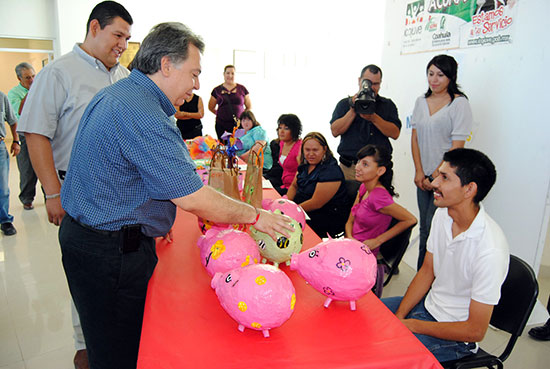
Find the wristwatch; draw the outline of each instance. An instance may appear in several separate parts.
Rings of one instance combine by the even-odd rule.
[[[13,143],[17,143],[20,147],[21,145],[21,141],[17,140],[13,140]]]
[[[431,175],[426,175],[425,178],[426,178],[431,182],[435,181],[434,180],[433,176],[430,174]]]

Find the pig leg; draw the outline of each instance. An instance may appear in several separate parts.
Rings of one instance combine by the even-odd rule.
[[[325,309],[326,307],[327,309],[332,301],[332,299],[331,298],[327,298],[325,301],[324,305]]]
[[[350,301],[350,309],[353,311],[357,310],[356,309],[356,302],[354,301]]]
[[[287,260],[285,264],[288,266],[290,266],[291,262],[290,258],[289,260]]]
[[[264,338],[268,338],[270,336],[269,334],[269,330],[265,329],[263,330],[262,330],[264,337]]]
[[[267,260],[266,258],[262,258],[261,262],[262,264],[266,264]]]
[[[244,325],[240,324],[238,325],[238,329],[240,332],[244,332],[245,328]]]
[[[278,268],[279,268],[279,263],[277,262],[273,262],[273,265]]]

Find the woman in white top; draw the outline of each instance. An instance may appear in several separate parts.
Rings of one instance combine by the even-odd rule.
[[[429,62],[426,70],[429,86],[428,90],[424,95],[417,98],[412,117],[412,137],[411,142],[412,154],[415,167],[415,175],[414,182],[417,187],[417,198],[420,216],[420,228],[419,255],[417,267],[419,270],[423,262],[426,249],[426,242],[430,231],[431,221],[436,208],[433,202],[433,188],[431,183],[439,174],[438,169],[441,165],[444,153],[452,149],[464,147],[465,141],[470,134],[473,122],[472,113],[467,97],[459,88],[457,84],[457,63],[453,57],[446,55],[437,55]]]

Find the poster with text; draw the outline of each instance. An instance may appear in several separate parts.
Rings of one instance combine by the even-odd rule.
[[[512,42],[512,31],[516,16],[517,0],[406,0],[404,28],[402,36],[401,54],[439,50],[499,44]]]

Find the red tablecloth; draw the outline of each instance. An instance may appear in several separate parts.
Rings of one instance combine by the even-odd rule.
[[[160,240],[157,245],[159,261],[148,288],[138,363],[138,369],[227,368],[244,369],[259,368],[408,368],[442,368],[429,352],[395,317],[371,292],[357,302],[357,311],[351,311],[348,303],[333,301],[328,309],[322,307],[325,297],[313,289],[295,272],[285,266],[281,267],[289,276],[295,286],[297,299],[295,310],[290,319],[280,327],[270,330],[270,338],[264,338],[261,332],[247,329],[242,333],[237,330],[237,324],[222,308],[214,292],[210,287],[210,278],[200,262],[196,242],[200,234],[195,216],[179,210],[173,232],[175,239],[172,245]],[[320,241],[309,226],[304,235],[304,249],[311,247]],[[268,197],[274,197],[274,191],[268,192]]]

